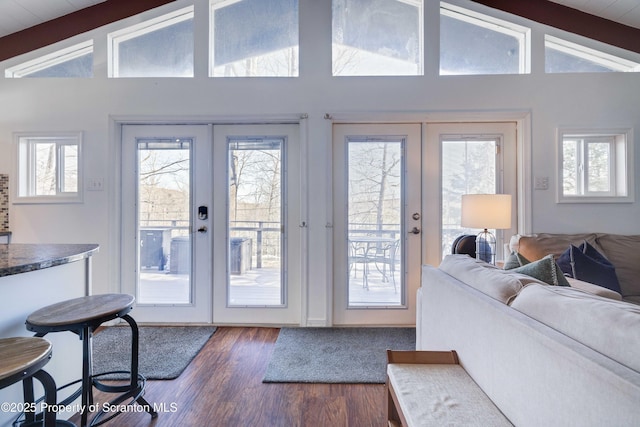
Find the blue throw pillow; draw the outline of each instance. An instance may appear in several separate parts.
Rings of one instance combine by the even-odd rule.
[[[573,272],[571,264],[571,254],[572,250],[580,250],[573,245],[570,245],[568,249],[559,256],[556,262],[565,276],[569,277],[573,277]]]
[[[621,291],[618,279],[613,264],[596,249],[586,241],[578,247],[572,245],[558,258],[557,263],[566,276],[601,286],[620,293]]]
[[[596,261],[602,264],[613,266],[613,264],[603,255],[599,251],[586,241],[584,241],[579,247],[580,251],[584,254]]]

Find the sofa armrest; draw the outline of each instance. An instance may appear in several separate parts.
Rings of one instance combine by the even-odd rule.
[[[615,300],[620,301],[622,300],[622,296],[620,293],[598,285],[583,281],[569,277],[566,278],[572,288],[575,288],[591,294]]]

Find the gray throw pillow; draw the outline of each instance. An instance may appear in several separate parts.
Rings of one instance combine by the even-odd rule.
[[[530,261],[518,252],[514,251],[506,258],[503,268],[504,270],[508,270],[520,267],[530,263]]]
[[[510,270],[510,272],[515,272],[528,275],[542,281],[550,285],[561,286],[570,286],[569,282],[565,278],[560,268],[557,264],[552,254],[550,254],[541,259],[522,266]]]

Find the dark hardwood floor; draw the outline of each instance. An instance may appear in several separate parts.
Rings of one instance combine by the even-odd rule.
[[[217,426],[257,427],[268,426],[339,426],[376,427],[385,425],[385,385],[357,384],[263,384],[262,379],[270,358],[279,330],[271,328],[253,328],[219,327],[200,353],[177,379],[169,381],[148,381],[145,397],[151,404],[162,405],[167,409],[154,420],[146,413],[130,412],[121,414],[104,425],[129,427],[144,426]],[[96,392],[96,402],[103,402],[105,398]],[[79,416],[70,419],[79,425]]]

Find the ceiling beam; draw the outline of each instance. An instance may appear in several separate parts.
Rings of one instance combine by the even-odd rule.
[[[94,5],[0,38],[0,61],[8,59],[72,37],[105,25],[172,2],[176,0],[108,0]]]
[[[596,16],[547,0],[474,0],[474,2],[496,9],[504,11],[537,22],[615,46],[635,52],[640,53],[640,29],[622,24]]]

